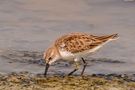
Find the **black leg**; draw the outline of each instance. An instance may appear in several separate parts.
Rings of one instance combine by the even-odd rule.
[[[46,77],[48,69],[50,65],[48,64],[46,64],[44,75],[44,77]]]
[[[77,62],[75,62],[75,69],[68,74],[69,77],[71,75],[79,69],[79,63]]]
[[[78,70],[79,69],[75,69],[69,73],[68,76],[72,75],[74,72]]]
[[[82,60],[84,64],[83,69],[81,73],[82,76],[84,72],[87,65],[86,61],[85,61],[83,57]]]

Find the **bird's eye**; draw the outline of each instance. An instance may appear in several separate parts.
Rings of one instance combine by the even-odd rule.
[[[49,57],[49,61],[50,60],[53,58]]]

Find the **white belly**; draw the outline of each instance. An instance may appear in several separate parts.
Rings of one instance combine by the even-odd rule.
[[[62,59],[67,60],[72,60],[77,57],[84,57],[89,55],[99,49],[101,46],[97,46],[99,47],[96,47],[92,49],[83,51],[78,53],[74,53],[74,54],[70,52],[66,51],[63,50],[59,51]]]

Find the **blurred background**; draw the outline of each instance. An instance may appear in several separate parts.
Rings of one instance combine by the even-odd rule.
[[[118,33],[120,37],[118,40],[107,44],[98,52],[94,55],[91,55],[90,58],[95,58],[99,60],[104,58],[108,60],[123,62],[124,63],[113,63],[101,62],[94,65],[88,68],[87,73],[126,73],[135,73],[135,34],[135,0],[0,0],[0,54],[5,55],[8,59],[0,57],[0,67],[1,65],[0,72],[5,73],[15,71],[20,71],[27,70],[33,73],[41,73],[45,70],[40,66],[31,64],[15,62],[9,63],[9,60],[12,57],[16,58],[17,52],[12,55],[12,51],[26,51],[30,53],[33,52],[37,52],[41,53],[47,49],[52,43],[57,38],[61,35],[72,32],[84,32],[96,35],[104,35],[109,34]],[[20,56],[23,53],[18,52]],[[8,53],[10,50],[10,54]],[[53,67],[52,70],[53,72]]]

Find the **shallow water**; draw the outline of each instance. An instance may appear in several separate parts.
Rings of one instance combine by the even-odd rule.
[[[117,33],[119,33],[120,38],[116,41],[107,44],[98,52],[94,55],[89,56],[87,59],[89,64],[90,64],[86,70],[85,74],[100,73],[135,73],[135,47],[134,49],[135,44],[134,40],[135,36],[135,18],[134,20],[135,12],[135,3],[134,1],[114,0],[55,0],[11,0],[1,0],[0,3],[0,62],[0,67],[1,65],[0,72],[2,73],[17,72],[24,71],[28,71],[32,73],[44,73],[44,65],[41,64],[43,63],[41,60],[42,52],[58,37],[63,34],[71,32],[86,32],[98,35]],[[53,65],[50,69],[49,74],[67,73],[74,68],[66,62],[66,63],[61,62],[60,64]],[[28,54],[25,57],[24,53]],[[91,59],[94,62],[90,62]],[[78,73],[79,74],[80,70]]]

